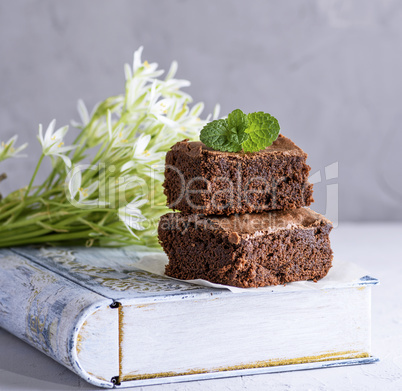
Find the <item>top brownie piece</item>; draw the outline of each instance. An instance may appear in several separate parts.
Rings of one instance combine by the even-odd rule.
[[[166,156],[165,179],[163,186],[169,208],[189,214],[200,213],[207,215],[226,215],[262,212],[271,210],[292,209],[310,205],[313,201],[312,194],[312,186],[308,181],[310,167],[306,163],[307,154],[293,143],[289,138],[279,135],[278,139],[263,151],[252,153],[237,153],[216,151],[207,147],[201,142],[190,142],[185,140],[174,145]]]

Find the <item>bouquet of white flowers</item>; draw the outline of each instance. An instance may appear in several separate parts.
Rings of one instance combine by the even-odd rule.
[[[141,60],[142,47],[134,53],[133,66],[125,65],[126,82],[124,95],[110,97],[96,105],[90,115],[82,101],[77,104],[82,123],[72,123],[80,132],[71,146],[63,145],[68,125],[55,130],[55,121],[51,122],[45,132],[40,124],[38,139],[42,147],[42,152],[29,185],[0,199],[0,247],[39,243],[67,243],[108,246],[135,244],[158,246],[156,229],[159,218],[167,209],[162,187],[165,154],[174,143],[183,139],[197,139],[200,130],[210,118],[203,120],[199,117],[203,109],[203,102],[189,107],[193,99],[180,89],[191,84],[187,81],[174,79],[178,64],[174,61],[165,79],[158,79],[165,71],[159,70],[157,64]],[[7,142],[1,142],[0,161],[10,157],[17,157],[26,144],[15,148],[16,135]],[[34,180],[45,156],[51,157],[53,168],[46,180],[39,186],[34,186]],[[217,104],[213,117],[218,117],[219,108]],[[88,163],[87,156],[93,156]]]

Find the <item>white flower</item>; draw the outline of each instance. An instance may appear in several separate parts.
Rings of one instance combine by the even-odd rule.
[[[106,99],[106,100],[95,105],[90,115],[82,99],[78,101],[77,109],[81,119],[81,123],[76,121],[71,121],[71,125],[80,129],[85,130],[86,143],[89,148],[91,148],[103,143],[108,138],[111,140],[110,126],[113,124],[108,122],[111,118],[112,113],[118,113],[124,105],[124,97],[120,96],[116,96]],[[106,123],[99,113],[103,112],[107,111]]]
[[[129,128],[124,126],[124,124],[119,124],[113,132],[112,139],[111,144],[112,142],[112,148],[122,148],[132,145],[132,142],[130,142],[130,135],[132,131],[133,130]]]
[[[108,205],[106,203],[99,200],[100,199],[88,200],[88,199],[95,191],[99,189],[99,181],[95,181],[89,185],[85,187],[82,186],[82,177],[81,170],[80,166],[76,166],[69,174],[67,178],[67,188],[68,192],[67,196],[70,202],[77,207],[96,206],[100,207]],[[79,200],[75,201],[77,193],[79,194]]]
[[[178,79],[173,79],[177,71],[178,65],[176,61],[173,61],[171,65],[170,69],[166,77],[165,76],[165,81],[161,82],[161,86],[160,90],[163,96],[166,97],[184,98],[186,101],[191,102],[192,100],[191,96],[185,92],[181,91],[181,88],[190,86],[192,84],[188,80]]]
[[[96,181],[84,189],[81,185],[82,178],[81,171],[76,171],[69,182],[68,187],[71,199],[75,199],[78,192],[79,194],[79,203],[84,203],[82,202],[88,199],[92,194],[99,186],[99,181]],[[97,204],[97,200],[93,200],[87,201],[84,204],[91,205]]]
[[[148,64],[148,61],[141,62],[141,57],[143,49],[142,45],[134,54],[132,70],[128,64],[125,65],[125,74],[127,80],[132,79],[134,77],[139,77],[144,78],[150,80],[159,76],[165,72],[162,70],[157,70],[159,64],[155,63]]]
[[[131,228],[138,230],[142,230],[146,229],[139,223],[147,219],[142,215],[142,211],[138,208],[149,201],[146,199],[140,199],[140,197],[136,197],[135,199],[130,202],[130,203],[123,207],[119,208],[118,213],[119,218],[120,218],[130,232],[134,237],[138,238],[136,234],[132,230]]]
[[[71,121],[72,126],[83,129],[90,121],[90,117],[92,119],[94,112],[90,113],[92,114],[90,115],[86,106],[83,100],[79,99],[77,103],[77,110],[79,114],[81,121],[81,123],[75,121]]]
[[[109,141],[111,142],[112,148],[116,148],[125,147],[132,144],[130,141],[130,136],[133,130],[121,123],[114,128],[114,126],[112,118],[112,114],[110,110],[107,111],[106,119],[107,129]]]
[[[151,139],[151,135],[147,135],[142,133],[136,140],[133,146],[132,159],[124,164],[121,169],[123,172],[130,168],[135,167],[137,162],[144,163],[148,163],[152,162],[159,161],[164,157],[165,153],[157,151],[161,149],[159,144],[155,144],[151,147],[147,149],[150,143]]]
[[[71,159],[63,154],[77,147],[75,146],[64,146],[63,147],[64,143],[63,139],[68,130],[68,126],[65,126],[54,131],[56,122],[54,119],[49,125],[43,137],[43,131],[42,124],[39,125],[39,132],[38,139],[42,146],[43,154],[48,156],[53,155],[58,156],[62,158],[67,167],[71,167]]]
[[[145,135],[143,132],[138,138],[135,143],[133,149],[133,156],[140,158],[140,156],[142,156],[146,150],[146,148],[148,145],[151,139],[151,135]]]
[[[0,161],[2,161],[8,158],[15,157],[26,157],[26,155],[18,155],[19,152],[26,148],[28,144],[26,143],[17,148],[14,148],[14,144],[17,140],[18,136],[16,135],[15,135],[6,142],[1,142],[0,149]]]
[[[175,103],[173,99],[165,98],[157,101],[153,102],[152,106],[150,106],[150,113],[154,114],[155,116],[162,115],[167,115],[169,110],[172,106]]]

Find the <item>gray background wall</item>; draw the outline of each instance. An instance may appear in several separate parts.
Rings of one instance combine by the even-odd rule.
[[[322,182],[315,186],[316,210],[325,214],[327,184],[339,184],[339,221],[402,221],[402,132],[402,3],[397,0],[292,0],[277,1],[257,0],[114,0],[76,0],[62,1],[15,0],[0,2],[0,141],[19,133],[19,142],[29,141],[29,158],[4,162],[0,169],[8,173],[10,179],[0,184],[0,192],[5,193],[27,184],[40,151],[36,136],[38,123],[48,124],[55,117],[61,126],[77,118],[76,101],[82,97],[89,108],[108,96],[122,92],[124,88],[123,63],[131,62],[133,52],[141,45],[145,46],[143,58],[158,63],[166,70],[173,59],[179,62],[178,77],[193,81],[188,91],[196,101],[205,101],[207,114],[218,101],[224,115],[237,107],[247,112],[261,110],[269,112],[279,119],[283,133],[291,138],[308,153],[312,172],[321,171]],[[324,168],[335,162],[339,162],[339,177],[325,181]]]

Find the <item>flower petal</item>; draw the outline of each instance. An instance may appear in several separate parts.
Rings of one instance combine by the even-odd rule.
[[[107,112],[107,117],[106,119],[108,132],[109,136],[109,140],[112,140],[113,136],[112,121],[111,115],[111,111],[109,109]]]
[[[133,76],[132,71],[129,65],[127,64],[125,64],[124,68],[125,76],[126,80],[128,80],[132,79]]]
[[[175,75],[177,71],[178,67],[178,65],[177,61],[173,61],[171,64],[170,68],[167,75],[166,76],[165,81],[172,79]]]
[[[51,143],[53,135],[54,129],[55,129],[56,121],[54,118],[50,123],[45,133],[44,140],[44,144],[47,145],[50,143]]]
[[[68,189],[72,200],[73,199],[74,199],[78,191],[81,186],[82,177],[81,170],[77,169],[73,169],[72,175],[68,183]]]
[[[58,145],[54,145],[53,147],[55,152],[58,153],[64,153],[74,149],[78,147],[77,145],[71,146],[63,146],[59,147]]]
[[[58,129],[57,129],[53,135],[52,139],[57,141],[62,140],[65,135],[67,132],[69,128],[69,126],[67,125],[62,127]]]
[[[84,126],[88,124],[90,120],[89,114],[84,102],[83,101],[82,99],[79,99],[77,103],[77,109],[81,119],[82,123]]]
[[[212,119],[214,120],[218,119],[220,112],[220,105],[218,104],[216,104],[214,109]]]
[[[136,141],[134,145],[133,152],[134,150],[133,155],[135,156],[139,156],[143,154],[151,139],[151,135],[149,135],[141,134]]]
[[[202,112],[204,108],[204,103],[202,102],[197,103],[199,104],[194,105],[190,111],[189,115],[192,116],[199,117]]]
[[[42,148],[44,144],[43,130],[43,128],[42,124],[39,124],[39,135],[38,137],[40,144],[41,142]]]
[[[56,153],[55,153],[52,155],[58,156],[63,159],[64,162],[69,169],[71,166],[71,162],[70,158],[65,155]]]
[[[141,46],[134,52],[133,63],[133,73],[135,74],[138,69],[142,66],[141,57],[143,49],[143,46]]]
[[[94,191],[98,189],[99,185],[99,181],[94,181],[93,183],[89,185],[86,189],[87,197],[91,196],[91,195]]]

